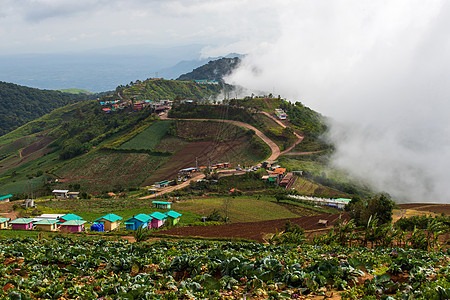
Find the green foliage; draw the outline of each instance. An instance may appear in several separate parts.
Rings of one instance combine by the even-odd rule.
[[[155,101],[163,99],[169,99],[173,100],[178,99],[189,99],[202,100],[216,97],[222,90],[222,85],[200,85],[193,82],[188,82],[171,80],[155,79],[149,79],[139,83],[127,87],[123,86],[117,87],[116,91],[120,91],[121,95],[126,99],[145,100],[150,100]]]
[[[56,91],[42,90],[17,85],[0,81],[0,136],[5,134],[28,122],[32,121],[46,114],[59,107],[87,99],[87,97],[83,95],[72,95]]]
[[[182,81],[203,80],[201,79],[213,80],[223,82],[223,78],[231,73],[239,64],[241,60],[237,57],[232,58],[223,58],[216,60],[210,61],[206,64],[193,70],[192,72],[179,76],[176,80]]]
[[[290,123],[302,132],[307,135],[318,137],[326,131],[326,126],[323,117],[318,113],[305,106],[300,102],[296,102],[293,104],[285,101],[281,104],[281,108],[287,113]]]
[[[392,220],[392,216],[393,210],[395,203],[388,195],[384,194],[379,194],[365,201],[361,200],[362,201],[352,202],[347,206],[350,206],[346,209],[349,211],[351,217],[355,220],[358,225],[364,225],[368,223],[370,219],[376,217],[379,221],[380,224],[390,223]]]
[[[371,251],[361,248],[300,245],[285,244],[279,245],[267,245],[254,243],[181,240],[173,241],[161,240],[154,243],[143,242],[132,244],[125,241],[117,241],[88,237],[70,237],[45,235],[37,239],[29,237],[23,239],[13,238],[0,241],[0,248],[5,262],[1,267],[0,286],[9,288],[0,288],[0,297],[7,299],[8,295],[22,299],[53,298],[78,299],[181,299],[185,298],[212,299],[239,298],[243,295],[253,298],[285,298],[316,297],[320,293],[341,290],[344,299],[417,299],[446,299],[450,287],[449,282],[448,254],[440,252],[427,252],[418,250],[386,249]],[[362,282],[366,272],[371,276]],[[388,271],[376,272],[381,268]],[[400,278],[394,274],[404,274]]]

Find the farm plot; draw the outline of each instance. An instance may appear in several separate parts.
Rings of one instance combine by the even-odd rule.
[[[145,130],[134,137],[120,146],[119,149],[124,149],[145,150],[153,150],[160,142],[166,134],[167,131],[172,122],[172,121],[168,120],[164,120],[155,123],[150,126]]]
[[[153,172],[161,166],[168,160],[168,156],[154,156],[143,153],[106,153],[98,151],[81,157],[72,161],[55,171],[55,175],[59,176],[65,185],[79,183],[83,186],[88,187],[88,192],[96,193],[109,191],[115,188],[132,187],[138,186]]]
[[[359,248],[301,245],[272,246],[253,243],[212,242],[202,241],[159,241],[151,243],[131,244],[125,241],[114,241],[103,239],[76,239],[46,236],[41,242],[31,238],[4,240],[0,242],[3,275],[0,279],[0,297],[12,299],[244,299],[321,299],[325,298],[368,299],[387,298],[398,299],[447,299],[450,293],[448,263],[449,253],[396,249],[380,249],[376,251],[369,251]]]
[[[203,216],[207,216],[215,210],[219,211],[225,217],[225,205],[227,205],[227,213],[231,222],[250,222],[283,218],[290,218],[298,216],[287,209],[273,202],[246,197],[231,198],[225,197],[227,198],[200,198],[180,201],[176,203],[177,207],[182,210],[194,212]]]
[[[265,242],[264,237],[268,234],[277,231],[281,231],[288,220],[293,224],[296,224],[306,230],[319,230],[323,229],[323,225],[318,224],[318,220],[328,220],[328,224],[333,224],[339,218],[339,214],[324,214],[326,215],[321,215],[306,217],[270,220],[255,222],[246,222],[212,226],[201,226],[181,227],[175,228],[162,232],[163,234],[188,237],[229,238],[238,238],[257,241],[260,242]],[[347,215],[343,215],[343,220],[347,220],[349,219]]]

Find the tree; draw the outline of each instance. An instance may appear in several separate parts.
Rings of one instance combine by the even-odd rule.
[[[392,222],[393,209],[396,203],[386,194],[379,194],[365,201],[361,200],[353,199],[348,208],[350,216],[360,226],[366,225],[370,219],[376,216],[379,225]]]

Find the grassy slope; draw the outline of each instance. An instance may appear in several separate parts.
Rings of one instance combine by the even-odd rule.
[[[168,120],[166,121],[162,121],[155,123],[139,134],[130,140],[122,144],[118,149],[134,149],[139,150],[143,149],[154,150],[155,148],[160,142],[166,134],[167,130],[173,121]]]
[[[223,198],[190,199],[178,202],[177,206],[181,210],[194,212],[201,215],[206,216],[215,210],[219,210],[223,216],[225,215],[224,211],[225,201],[229,200],[228,215],[231,222],[250,222],[275,219],[296,217],[298,216],[283,207],[267,200],[259,200],[252,197],[238,197],[236,198],[227,197]]]
[[[59,91],[64,93],[75,94],[93,94],[93,93],[87,90],[81,89],[71,88],[73,89],[59,89],[55,91]]]

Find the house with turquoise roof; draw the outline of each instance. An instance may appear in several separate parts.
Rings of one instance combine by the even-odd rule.
[[[67,214],[58,219],[58,223],[57,221],[58,226],[59,226],[68,221],[77,220],[82,220],[83,218],[77,215],[70,213],[68,214]]]
[[[0,202],[9,202],[11,197],[14,197],[10,194],[6,195],[0,195]]]
[[[158,228],[162,226],[163,226],[164,222],[166,221],[167,217],[166,215],[160,212],[153,212],[150,216],[152,219],[148,226],[149,230],[151,228]]]
[[[132,217],[125,221],[126,229],[132,230],[136,230],[140,227],[145,227],[147,228],[149,223],[151,222],[152,218],[151,216],[144,214],[139,214]]]
[[[10,226],[9,225],[10,218],[8,218],[0,217],[0,229],[6,229]]]
[[[111,231],[117,229],[119,226],[119,221],[123,219],[123,218],[119,216],[112,213],[110,213],[106,215],[99,218],[94,221],[96,223],[102,223],[105,231]]]
[[[16,230],[17,229],[25,230],[29,230],[33,229],[33,219],[31,218],[18,218],[9,222],[11,225],[12,229]]]
[[[179,213],[171,210],[171,211],[166,212],[165,214],[167,217],[167,221],[170,222],[170,225],[176,225],[179,221],[182,214]]]
[[[65,222],[61,225],[61,229],[62,231],[79,232],[84,231],[85,228],[84,225],[88,221],[80,220],[70,220]]]
[[[58,229],[57,224],[58,221],[55,219],[44,219],[34,223],[35,227],[37,230],[48,231],[55,231]]]

